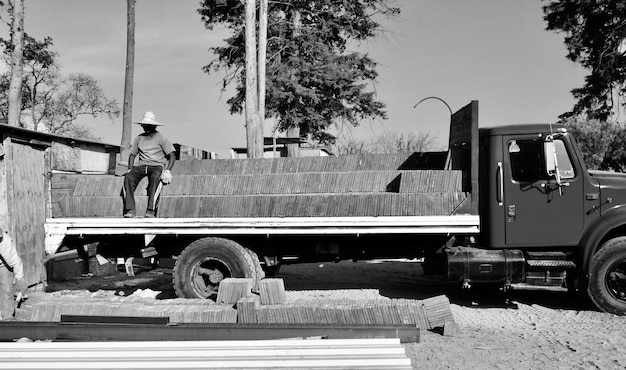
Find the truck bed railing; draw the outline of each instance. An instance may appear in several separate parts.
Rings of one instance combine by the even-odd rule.
[[[45,245],[47,254],[54,254],[61,245],[65,236],[70,235],[88,236],[99,235],[265,235],[348,235],[371,234],[477,234],[480,228],[478,215],[449,215],[445,216],[394,216],[372,217],[324,217],[256,218],[98,218],[48,218],[45,225]]]

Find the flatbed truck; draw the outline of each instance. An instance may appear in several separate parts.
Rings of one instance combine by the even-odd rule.
[[[257,279],[274,274],[281,265],[290,263],[389,258],[423,258],[425,273],[439,275],[445,283],[468,287],[485,284],[507,288],[514,284],[567,287],[571,292],[585,293],[599,309],[619,315],[626,315],[626,174],[587,170],[580,150],[566,126],[553,124],[533,124],[478,128],[478,101],[473,101],[452,116],[449,145],[443,166],[420,156],[420,165],[409,170],[398,167],[399,175],[376,194],[363,195],[365,174],[349,184],[340,184],[347,174],[333,176],[334,188],[350,188],[359,194],[329,194],[320,182],[312,193],[299,194],[291,184],[304,178],[305,174],[283,178],[281,187],[292,189],[293,197],[283,194],[262,170],[245,176],[246,190],[264,181],[267,195],[259,195],[259,187],[252,193],[229,198],[238,207],[226,207],[212,196],[209,204],[193,190],[202,186],[200,176],[194,176],[184,196],[171,197],[168,210],[160,210],[156,218],[124,219],[121,215],[93,217],[66,213],[46,220],[46,253],[52,257],[61,251],[94,243],[110,246],[129,246],[154,249],[157,257],[174,257],[173,285],[179,297],[208,298],[216,294],[220,281],[228,277],[249,277]],[[417,183],[430,189],[431,194],[401,194],[406,179],[418,178]],[[448,188],[456,180],[462,190],[453,196],[436,187]],[[437,174],[439,181],[423,180],[423,171]],[[275,168],[276,163],[266,165],[261,158],[253,163],[258,168]],[[315,179],[327,178],[321,169],[315,169]],[[301,169],[304,159],[294,159],[295,166]],[[389,172],[379,171],[372,175],[378,179]]]

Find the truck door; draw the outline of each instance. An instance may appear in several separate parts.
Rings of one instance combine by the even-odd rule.
[[[544,148],[544,137],[534,136],[503,136],[505,151],[503,185],[503,203],[505,215],[505,239],[507,245],[534,245],[541,246],[576,244],[583,227],[583,177],[580,169],[575,166],[571,148],[568,148],[568,142],[557,137],[554,141],[554,153],[547,154],[556,157],[558,171],[562,186],[558,184],[554,174],[548,174],[546,167],[546,152]]]

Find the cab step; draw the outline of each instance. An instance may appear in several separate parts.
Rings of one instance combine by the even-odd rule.
[[[527,266],[534,268],[547,268],[568,269],[575,269],[576,265],[573,261],[561,260],[527,260]]]
[[[535,286],[548,286],[559,287],[564,285],[567,276],[567,272],[576,268],[576,264],[567,258],[570,256],[563,252],[528,252],[526,255],[526,261],[525,284]]]

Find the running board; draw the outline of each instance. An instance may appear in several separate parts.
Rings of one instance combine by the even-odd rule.
[[[561,260],[527,260],[527,266],[534,268],[548,268],[569,269],[575,269],[576,265],[573,261]]]

